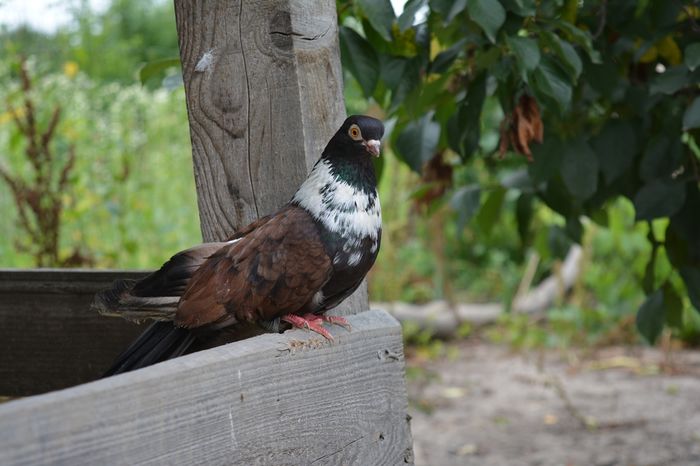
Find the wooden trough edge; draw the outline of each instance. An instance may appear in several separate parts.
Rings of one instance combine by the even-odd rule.
[[[103,289],[116,279],[142,279],[153,271],[145,270],[124,270],[112,269],[106,270],[84,269],[47,268],[37,269],[22,269],[0,268],[0,292],[35,292],[65,294],[93,294]]]
[[[404,359],[400,324],[384,311],[371,310],[348,317],[353,331],[334,326],[331,330],[336,340],[332,343],[309,331],[293,330],[280,334],[267,334],[193,354],[130,373],[0,405],[0,464],[138,464],[142,463],[185,464],[413,464],[413,458],[404,375]]]

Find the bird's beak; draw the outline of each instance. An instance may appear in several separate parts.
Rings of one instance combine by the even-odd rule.
[[[372,139],[373,140],[367,140],[363,141],[363,145],[364,145],[367,151],[375,157],[379,157],[380,153],[381,145],[381,141]]]

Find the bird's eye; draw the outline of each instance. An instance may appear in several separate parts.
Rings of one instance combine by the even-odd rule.
[[[348,133],[353,140],[361,140],[361,133],[359,127],[356,125],[352,125],[349,130]]]

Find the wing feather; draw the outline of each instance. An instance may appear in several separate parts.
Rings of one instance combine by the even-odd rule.
[[[203,263],[192,278],[179,304],[175,319],[176,324],[184,327],[193,328],[220,322],[267,321],[288,313],[313,311],[308,309],[314,296],[328,280],[332,272],[332,265],[312,218],[305,210],[295,206],[289,206],[271,217],[259,222],[256,228],[250,230],[235,243],[227,244]]]

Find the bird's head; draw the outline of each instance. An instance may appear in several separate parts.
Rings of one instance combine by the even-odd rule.
[[[329,143],[326,149],[325,153],[331,154],[335,153],[350,156],[360,157],[370,155],[376,157],[380,156],[381,142],[384,132],[384,127],[381,121],[372,117],[361,115],[354,115],[348,117]]]

